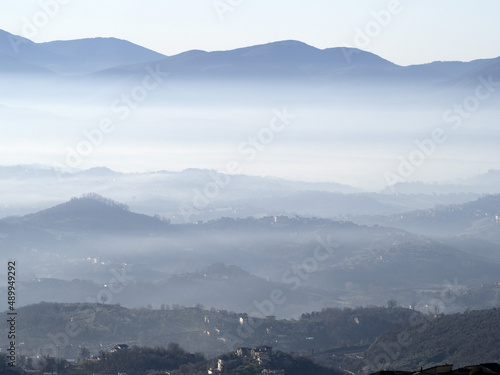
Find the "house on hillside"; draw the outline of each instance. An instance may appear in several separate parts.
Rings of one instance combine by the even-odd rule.
[[[247,357],[251,356],[252,352],[252,349],[247,347],[241,347],[237,349],[236,354],[237,356],[242,357]]]
[[[270,356],[272,353],[272,347],[263,345],[264,346],[257,346],[253,349],[252,350],[252,355],[256,354],[257,353],[266,354]]]
[[[253,359],[257,361],[260,365],[264,366],[268,364],[272,355],[272,347],[268,346],[257,346],[252,350],[251,354]]]

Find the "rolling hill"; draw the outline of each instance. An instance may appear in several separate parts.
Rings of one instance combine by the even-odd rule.
[[[42,211],[20,217],[16,217],[4,219],[7,223],[33,228],[54,230],[64,232],[68,231],[79,232],[93,231],[109,233],[117,232],[152,231],[162,231],[166,229],[166,224],[158,219],[145,215],[129,212],[126,205],[101,197],[95,194],[89,194],[79,198],[74,198],[70,201]]]
[[[403,345],[398,344],[396,348],[395,343],[401,343],[401,330],[394,330],[379,336],[366,352],[366,358],[371,362],[378,356],[383,355],[390,358],[387,369],[411,370],[416,368],[432,366],[445,363],[452,363],[458,367],[473,364],[489,362],[500,362],[500,354],[497,349],[500,341],[500,309],[491,309],[489,310],[470,311],[461,314],[441,315],[434,318],[428,318],[413,327],[408,327],[404,330],[406,339]]]
[[[364,345],[372,343],[380,334],[402,325],[407,325],[411,317],[417,321],[420,314],[408,309],[396,308],[392,309],[382,308],[330,309],[305,315],[297,320],[275,320],[271,318],[249,318],[247,313],[237,313],[215,308],[208,310],[201,306],[186,308],[168,304],[162,309],[148,309],[144,308],[128,309],[116,305],[83,303],[77,304],[40,303],[17,309],[23,320],[19,333],[25,340],[24,350],[33,355],[43,348],[47,349],[59,344],[61,353],[70,358],[78,354],[79,347],[85,344],[94,354],[103,349],[110,349],[118,343],[130,345],[166,346],[171,342],[176,342],[191,352],[201,352],[211,357],[247,346],[270,345],[279,350],[299,352],[310,355],[310,348],[326,350],[336,347],[340,348],[351,345]],[[69,342],[63,343],[61,333],[68,322],[73,322],[76,333]],[[0,321],[0,333],[7,328],[7,318]],[[314,341],[305,339],[314,336]],[[2,317],[7,313],[0,313]]]
[[[273,350],[299,353],[329,367],[372,372],[383,369],[411,370],[451,362],[457,367],[473,364],[499,361],[500,323],[500,309],[483,310],[447,315],[425,315],[409,309],[372,307],[351,309],[331,309],[305,314],[299,319],[287,320],[268,318],[250,320],[247,314],[213,309],[207,310],[200,306],[189,308],[171,307],[167,306],[161,309],[126,309],[117,305],[101,304],[65,304],[42,303],[18,309],[18,313],[23,322],[18,333],[25,339],[20,349],[30,357],[44,352],[69,358],[77,358],[83,345],[95,355],[102,351],[108,351],[118,344],[145,346],[167,346],[174,341],[189,352],[200,352],[211,358],[221,358],[240,347],[272,346]],[[7,318],[1,313],[0,332],[4,333],[8,328]]]
[[[499,281],[500,259],[493,257],[494,248],[484,247],[482,242],[472,240],[464,244],[433,239],[389,227],[357,225],[351,222],[312,218],[277,216],[240,219],[226,218],[195,224],[168,224],[159,218],[130,212],[125,205],[94,195],[86,196],[28,215],[3,219],[1,243],[22,258],[26,273],[38,279],[85,280],[107,283],[113,273],[125,267],[135,281],[122,293],[114,298],[125,306],[155,304],[167,295],[177,303],[190,305],[198,302],[234,310],[249,310],[254,302],[268,299],[273,290],[280,290],[287,301],[287,305],[275,306],[274,315],[292,317],[309,310],[331,306],[384,305],[388,299],[397,299],[406,305],[418,305],[421,310],[454,282],[459,282],[460,294],[470,287]],[[57,301],[71,301],[64,296],[88,294],[88,285],[56,283],[52,289],[65,291]],[[39,302],[45,292],[37,294],[39,284],[35,283],[33,291],[25,293],[27,303]],[[442,307],[448,312],[462,311],[464,304],[450,304]],[[237,267],[214,269],[209,267],[217,262]]]

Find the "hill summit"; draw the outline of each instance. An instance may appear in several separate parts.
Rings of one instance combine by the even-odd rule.
[[[42,229],[56,229],[66,231],[98,231],[102,232],[143,231],[160,230],[165,228],[165,223],[157,218],[141,214],[130,212],[127,205],[117,202],[94,193],[86,194],[79,198],[73,198],[68,202],[31,214],[9,220],[14,224],[21,224]]]

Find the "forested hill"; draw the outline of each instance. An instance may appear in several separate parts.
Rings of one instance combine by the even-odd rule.
[[[375,307],[351,309],[327,309],[321,312],[306,314],[297,320],[261,318],[252,318],[246,313],[237,313],[214,309],[206,310],[201,306],[192,308],[168,307],[159,310],[147,309],[127,309],[117,305],[40,303],[17,309],[23,324],[18,328],[20,336],[24,338],[23,351],[33,356],[40,355],[40,348],[57,348],[58,354],[66,358],[76,358],[82,345],[95,354],[104,348],[110,348],[120,342],[128,345],[165,346],[172,342],[176,342],[190,352],[201,352],[211,358],[242,346],[252,347],[260,345],[269,345],[286,352],[311,353],[311,349],[323,351],[335,348],[356,345],[367,345],[373,342],[377,336],[396,327],[408,324],[412,316],[422,316],[422,314],[408,309]],[[0,317],[0,335],[8,329],[5,312]],[[68,323],[73,324],[75,333],[71,338],[64,334]]]
[[[406,327],[404,331],[398,330],[393,330],[378,337],[367,351],[366,357],[369,361],[378,358],[391,358],[388,368],[412,370],[416,368],[425,367],[446,363],[452,363],[456,366],[500,361],[500,309],[495,309],[472,311],[459,314],[441,315],[434,317],[428,317],[426,320],[412,326]]]
[[[119,343],[130,346],[167,347],[172,343],[177,343],[189,353],[202,353],[208,358],[214,358],[234,351],[239,347],[272,346],[275,351],[288,353],[295,352],[310,358],[316,363],[335,368],[373,372],[386,368],[411,370],[422,367],[427,367],[448,362],[458,366],[490,362],[500,362],[500,309],[481,310],[449,315],[430,315],[399,307],[374,307],[337,309],[333,308],[302,315],[300,319],[252,318],[245,313],[237,313],[213,309],[207,310],[202,307],[182,308],[175,306],[158,310],[150,309],[127,309],[117,305],[40,303],[18,309],[19,319],[24,323],[18,327],[19,336],[25,339],[20,349],[29,356],[45,355],[50,353],[67,358],[78,358],[83,347],[87,348],[90,354],[98,355],[102,351],[108,351]],[[0,335],[6,335],[7,320],[4,312],[0,318]]]

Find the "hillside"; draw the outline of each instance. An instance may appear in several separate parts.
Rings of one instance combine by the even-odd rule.
[[[160,62],[162,69],[178,76],[193,75],[199,78],[206,77],[237,77],[241,78],[258,77],[273,79],[286,77],[303,78],[318,76],[327,77],[336,75],[340,69],[344,75],[359,72],[368,66],[384,71],[390,71],[398,66],[373,54],[356,49],[351,52],[353,56],[351,61],[346,60],[343,48],[333,48],[321,50],[298,41],[288,40],[253,46],[226,51],[207,52],[203,51],[190,51],[171,57]]]
[[[283,287],[282,283],[275,282],[250,274],[239,267],[216,264],[195,272],[166,275],[143,265],[133,264],[126,268],[119,264],[95,265],[92,260],[78,262],[79,270],[71,271],[77,277],[70,281],[54,277],[50,278],[37,278],[27,281],[19,281],[17,285],[19,292],[18,305],[23,306],[44,301],[49,302],[74,303],[99,298],[99,302],[108,303],[119,303],[123,306],[131,308],[152,305],[159,308],[162,304],[192,306],[199,304],[209,307],[215,306],[220,309],[258,312],[253,301],[263,301],[269,298],[269,292]],[[298,315],[313,308],[319,308],[329,300],[327,292],[310,288],[297,290],[292,293],[284,291],[287,301],[286,306],[276,306],[273,314],[281,316]],[[125,282],[117,286],[119,293],[110,293],[108,288],[103,289],[103,285],[118,274],[125,276]],[[7,298],[6,289],[0,288],[0,297]],[[324,299],[324,303],[317,303],[320,297]]]
[[[161,231],[165,229],[166,224],[160,220],[149,216],[130,212],[126,205],[101,197],[96,194],[88,194],[78,198],[74,198],[67,202],[42,211],[17,218],[13,218],[3,219],[7,223],[33,228],[54,230],[63,232],[72,231],[84,232],[89,231],[105,232],[109,233],[116,232],[153,231]]]
[[[86,347],[82,348],[82,355],[79,362],[70,362],[63,359],[47,356],[42,357],[35,366],[45,373],[67,375],[122,374],[137,375],[162,375],[166,374],[177,375],[201,375],[215,373],[241,375],[279,374],[298,375],[308,374],[325,375],[337,375],[345,373],[337,369],[330,369],[314,363],[312,360],[294,353],[290,354],[275,350],[269,347],[256,347],[251,353],[249,349],[244,352],[231,351],[214,359],[206,360],[201,353],[190,353],[175,343],[171,343],[166,347],[128,346],[124,344],[116,345],[112,350],[101,350],[98,356],[89,356]],[[4,375],[20,375],[25,367],[32,367],[33,360],[28,364],[28,360],[21,356],[21,364],[17,366],[19,370],[10,370],[7,365],[3,366],[4,362],[4,355],[0,353],[0,369]]]
[[[452,363],[457,367],[500,360],[500,310],[495,309],[465,312],[461,314],[435,315],[422,314],[409,309],[372,307],[351,309],[331,309],[305,314],[299,320],[281,320],[270,317],[250,319],[247,314],[214,309],[206,310],[201,306],[192,308],[168,307],[159,310],[147,309],[128,309],[115,305],[91,304],[61,304],[43,303],[18,309],[19,316],[23,323],[18,334],[24,338],[24,342],[20,347],[20,354],[32,356],[43,352],[77,359],[82,346],[88,348],[91,354],[98,355],[102,351],[108,351],[118,343],[133,346],[167,347],[173,342],[179,343],[186,351],[203,353],[213,359],[195,368],[217,367],[213,358],[220,358],[229,363],[236,358],[234,352],[239,347],[271,346],[278,357],[292,359],[282,352],[297,352],[331,368],[344,368],[352,371],[363,370],[373,372],[384,368],[406,370],[446,363]],[[7,330],[7,319],[3,315],[0,325],[0,334]],[[242,365],[248,366],[250,362],[232,363],[236,367]]]
[[[240,219],[226,218],[193,224],[171,224],[159,218],[130,212],[126,205],[95,195],[86,196],[28,215],[3,219],[0,223],[2,245],[15,251],[18,259],[22,259],[24,280],[18,280],[23,291],[18,302],[22,305],[44,301],[57,302],[77,302],[91,298],[119,272],[125,272],[132,280],[122,292],[113,296],[113,301],[128,307],[152,305],[158,307],[168,299],[174,303],[189,306],[199,303],[235,311],[252,311],[255,301],[267,300],[274,290],[281,290],[287,304],[276,305],[271,315],[290,318],[309,311],[335,306],[385,305],[387,300],[396,299],[404,306],[414,306],[423,311],[451,284],[457,284],[455,293],[459,296],[463,291],[481,284],[499,282],[500,258],[495,247],[477,239],[465,241],[440,241],[389,227],[359,225],[346,221],[302,217],[272,216]],[[470,303],[442,305],[442,312],[457,312],[466,307],[492,306],[479,296]],[[114,178],[108,170],[94,170],[97,179]]]
[[[397,326],[408,324],[410,317],[422,315],[411,310],[398,308],[392,309],[382,308],[328,309],[320,313],[307,314],[298,320],[277,320],[270,318],[251,318],[245,313],[236,313],[215,309],[205,310],[202,306],[191,308],[181,308],[177,306],[165,306],[161,309],[127,309],[117,305],[41,303],[17,309],[23,324],[18,327],[20,337],[24,337],[24,344],[20,346],[20,353],[32,356],[40,354],[42,350],[51,350],[66,358],[78,358],[80,346],[85,346],[96,356],[100,350],[109,349],[118,343],[130,345],[165,346],[172,342],[176,342],[190,352],[201,352],[211,358],[243,346],[250,347],[261,345],[269,345],[286,352],[298,352],[309,355],[312,349],[321,352],[336,348],[344,348],[350,346],[364,346],[373,342],[377,336]],[[7,320],[3,312],[0,327],[1,334],[7,329]],[[73,328],[71,337],[64,332],[69,322]]]
[[[90,38],[75,40],[46,42],[38,45],[46,50],[74,61],[76,66],[80,67],[80,72],[93,72],[123,65],[130,65],[147,62],[147,63],[166,58],[166,56],[143,47],[124,40],[113,38]]]
[[[443,236],[458,235],[475,236],[496,241],[500,240],[500,195],[488,195],[473,201],[458,205],[439,206],[435,208],[427,210],[419,210],[391,216],[388,220],[383,222],[384,225],[392,226],[414,232],[429,235]]]
[[[20,73],[27,74],[43,74],[49,77],[55,73],[48,67],[60,64],[70,63],[71,60],[67,58],[47,50],[40,45],[20,36],[14,35],[0,29],[0,67],[2,67],[0,74],[6,74]]]
[[[165,56],[127,41],[114,38],[96,38],[65,41],[57,41],[42,43],[35,43],[25,38],[0,30],[0,73],[24,73],[45,74],[54,73],[62,75],[81,75],[123,65],[151,62],[165,57]]]
[[[500,362],[500,309],[491,309],[489,310],[471,311],[460,314],[440,315],[435,318],[429,318],[423,323],[405,329],[405,335],[404,344],[395,349],[387,368],[394,369],[412,369],[446,363],[452,363],[458,367],[473,363]],[[393,343],[398,343],[398,335],[402,331],[398,330],[383,334],[370,346],[366,353],[366,357],[370,362],[380,355],[388,355],[384,348],[394,348]]]

